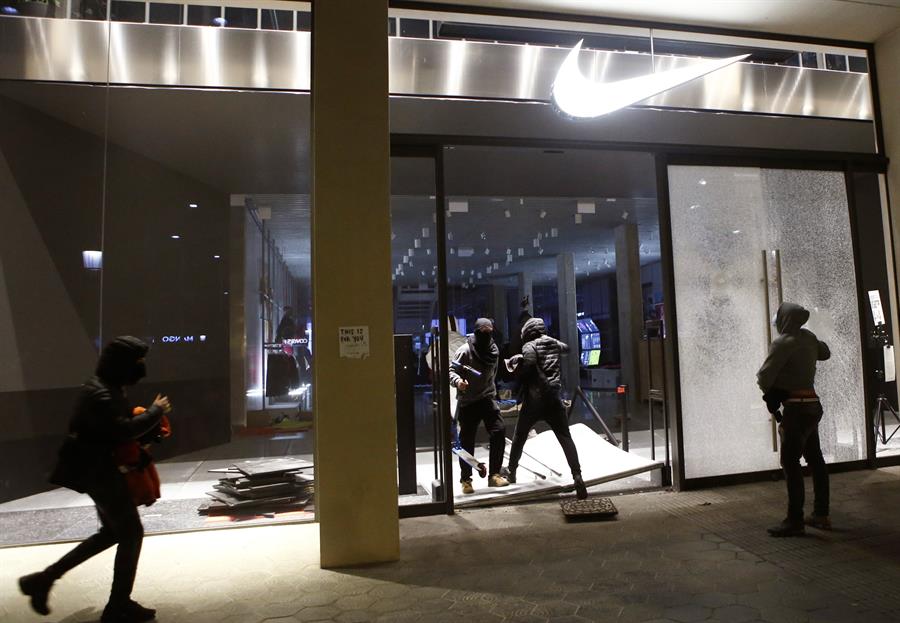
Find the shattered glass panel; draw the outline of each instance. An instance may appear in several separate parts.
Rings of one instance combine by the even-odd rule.
[[[832,172],[721,167],[671,166],[669,172],[686,478],[693,478],[776,469],[779,465],[771,419],[761,400],[754,376],[766,355],[771,320],[782,292],[784,300],[801,303],[813,312],[808,326],[830,345],[834,359],[819,365],[817,384],[826,413],[820,430],[824,452],[829,463],[863,458],[865,421],[857,298],[848,209],[843,173]],[[777,265],[782,264],[780,285]]]

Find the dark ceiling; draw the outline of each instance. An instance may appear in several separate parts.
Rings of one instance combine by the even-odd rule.
[[[580,275],[614,270],[614,228],[626,222],[639,225],[643,263],[659,258],[654,161],[648,153],[586,150],[551,150],[516,148],[449,147],[445,153],[445,189],[451,202],[468,201],[467,212],[451,211],[447,220],[450,276],[457,282],[482,281],[527,270],[537,281],[555,279],[555,255],[572,251]],[[108,140],[200,181],[224,193],[252,195],[257,206],[272,207],[271,228],[295,276],[309,275],[309,126],[309,94],[297,93],[123,87],[111,88],[69,84],[0,82],[0,94],[102,138],[108,105]],[[393,258],[398,280],[411,284],[430,280],[434,266],[434,174],[431,160],[392,159]],[[595,212],[581,215],[582,223],[576,223],[577,202],[595,204]]]

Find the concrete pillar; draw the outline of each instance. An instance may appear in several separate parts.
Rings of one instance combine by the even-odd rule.
[[[616,271],[620,357],[621,365],[621,383],[628,385],[631,399],[636,400],[639,395],[639,351],[643,320],[638,228],[633,224],[625,224],[617,227],[615,233]]]
[[[580,384],[579,371],[579,335],[577,329],[577,317],[576,284],[574,258],[573,253],[562,253],[557,256],[557,280],[559,323],[560,339],[570,347],[569,355],[563,357],[561,368],[563,387],[571,393]]]
[[[399,559],[399,538],[392,316],[388,69],[387,0],[330,0],[315,4],[312,39],[312,260],[315,352],[314,381],[316,456],[316,505],[320,527],[321,565],[327,568]],[[354,334],[360,341],[340,344],[341,328],[367,329]]]
[[[522,272],[517,274],[518,284],[518,298],[520,302],[526,295],[529,299],[529,306],[528,310],[533,316],[534,312],[533,289],[532,277],[531,273]],[[520,310],[517,309],[517,318]]]
[[[507,289],[504,285],[492,284],[492,303],[491,308],[496,329],[500,331],[506,340],[510,338],[508,316],[507,293]]]

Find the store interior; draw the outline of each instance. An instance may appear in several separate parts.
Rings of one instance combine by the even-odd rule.
[[[449,335],[451,347],[459,344],[479,316],[493,319],[501,355],[512,356],[525,296],[529,314],[544,319],[551,335],[572,344],[570,379],[562,394],[573,402],[569,425],[583,430],[579,438],[584,456],[598,457],[594,472],[584,478],[599,491],[646,488],[660,485],[667,441],[663,417],[662,314],[662,272],[654,162],[650,153],[591,150],[452,146],[444,148],[447,306],[457,330]],[[396,334],[407,335],[416,371],[414,378],[417,487],[401,487],[401,504],[421,503],[436,497],[432,481],[441,479],[438,425],[450,416],[436,415],[430,355],[432,329],[437,327],[437,243],[435,231],[434,163],[430,158],[392,158],[392,239]],[[525,447],[534,456],[531,475],[508,489],[480,490],[470,498],[460,493],[454,455],[452,481],[457,506],[503,501],[571,490],[571,478],[554,441],[541,423]],[[508,439],[512,437],[518,413],[514,379],[501,373],[497,388]],[[480,430],[475,458],[487,457],[485,430]],[[636,340],[623,337],[623,317],[633,324]],[[635,298],[620,301],[629,291],[618,287],[617,280],[628,280]],[[622,373],[623,355],[632,359],[633,373]],[[449,389],[452,415],[456,390]],[[628,395],[616,393],[621,385],[628,385]],[[655,418],[651,428],[651,395]],[[624,266],[631,260],[631,274]]]

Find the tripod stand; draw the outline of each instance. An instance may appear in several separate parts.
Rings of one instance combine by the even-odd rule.
[[[879,394],[876,399],[876,406],[874,420],[875,438],[880,440],[882,444],[887,444],[900,430],[900,415],[887,398],[883,394]],[[888,412],[893,418],[897,422],[890,425],[894,427],[889,437],[887,434],[887,425],[886,421]]]

